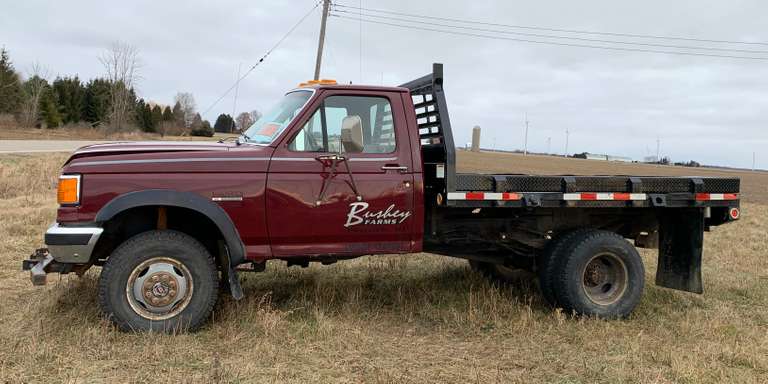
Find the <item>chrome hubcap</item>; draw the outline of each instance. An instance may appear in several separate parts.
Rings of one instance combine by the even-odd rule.
[[[126,291],[128,302],[136,313],[145,318],[153,320],[159,320],[171,318],[185,309],[191,299],[193,287],[192,277],[188,270],[182,263],[170,258],[159,257],[150,259],[142,263],[133,270],[128,280]]]

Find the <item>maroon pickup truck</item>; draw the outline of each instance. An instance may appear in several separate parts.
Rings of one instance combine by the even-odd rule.
[[[553,305],[572,313],[611,318],[627,316],[639,302],[644,286],[644,265],[635,247],[658,247],[657,285],[701,294],[702,232],[739,218],[739,178],[612,176],[543,176],[516,174],[456,174],[455,151],[443,87],[442,65],[434,64],[433,73],[397,87],[338,85],[331,81],[313,81],[289,92],[233,143],[134,142],[93,145],[78,149],[63,166],[58,189],[59,207],[55,224],[45,233],[45,246],[22,263],[35,284],[45,284],[47,273],[83,273],[93,265],[102,267],[97,298],[105,315],[123,330],[195,330],[207,321],[221,288],[241,299],[238,271],[263,271],[267,260],[278,259],[304,268],[311,262],[331,263],[364,255],[426,252],[467,259],[472,269],[499,282],[507,281],[516,268],[537,272],[543,296]]]

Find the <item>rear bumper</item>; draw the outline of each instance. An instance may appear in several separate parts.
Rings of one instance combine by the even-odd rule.
[[[45,243],[48,249],[48,252],[56,262],[63,263],[83,264],[89,262],[94,248],[99,238],[103,232],[103,228],[95,227],[65,227],[55,223],[45,232]]]

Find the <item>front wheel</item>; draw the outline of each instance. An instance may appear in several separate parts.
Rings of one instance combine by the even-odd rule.
[[[123,331],[152,331],[167,332],[192,331],[200,327],[209,317],[218,296],[218,273],[213,259],[207,250],[196,240],[181,232],[167,230],[145,232],[126,241],[115,250],[105,263],[99,280],[99,303],[104,314]]]
[[[570,312],[606,318],[620,318],[628,316],[640,301],[644,287],[644,267],[640,256],[634,246],[617,234],[607,231],[593,230],[580,233],[568,243],[568,249],[564,249],[556,258],[550,260],[551,266],[549,280],[551,291],[557,305]]]

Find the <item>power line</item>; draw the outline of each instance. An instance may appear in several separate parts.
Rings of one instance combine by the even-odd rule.
[[[377,15],[368,13],[354,13],[344,10],[336,10],[333,12],[342,13],[353,14],[372,18],[430,25],[434,26],[454,28],[484,32],[488,32],[521,36],[543,38],[562,39],[591,42],[616,44],[666,48],[713,51],[750,53],[759,54],[768,54],[768,51],[752,50],[712,47],[696,46],[676,45],[634,42],[586,38],[554,35],[507,31],[504,30],[481,28],[439,23],[420,20],[414,20],[403,18]]]
[[[207,114],[215,106],[234,89],[238,86],[240,82],[244,79],[258,66],[297,28],[313,13],[322,2],[323,1],[318,1],[300,20],[289,29],[287,33],[280,38],[265,54],[242,75],[237,79],[233,85],[229,88],[215,101],[203,112],[203,115]]]
[[[665,54],[689,56],[697,56],[754,60],[768,60],[768,57],[742,56],[687,52],[658,50],[620,47],[605,46],[585,44],[545,41],[489,35],[447,30],[384,22],[366,19],[362,19],[362,21],[368,23],[392,26],[401,28],[444,33],[448,34],[465,36],[522,42],[539,44],[563,46],[586,48],[620,51]],[[342,15],[332,14],[331,16],[350,20],[359,21],[360,19],[347,17]]]
[[[652,39],[690,41],[727,44],[763,45],[768,46],[767,42],[751,42],[727,40],[721,40],[683,37],[651,35],[593,31],[583,30],[562,29],[543,27],[508,24],[486,22],[474,20],[469,20],[405,13],[372,8],[367,8],[350,6],[334,2],[334,6],[338,7],[354,9],[360,9],[372,12],[410,17],[429,18],[437,20],[458,22],[463,23],[512,28],[558,32],[599,35]]]

